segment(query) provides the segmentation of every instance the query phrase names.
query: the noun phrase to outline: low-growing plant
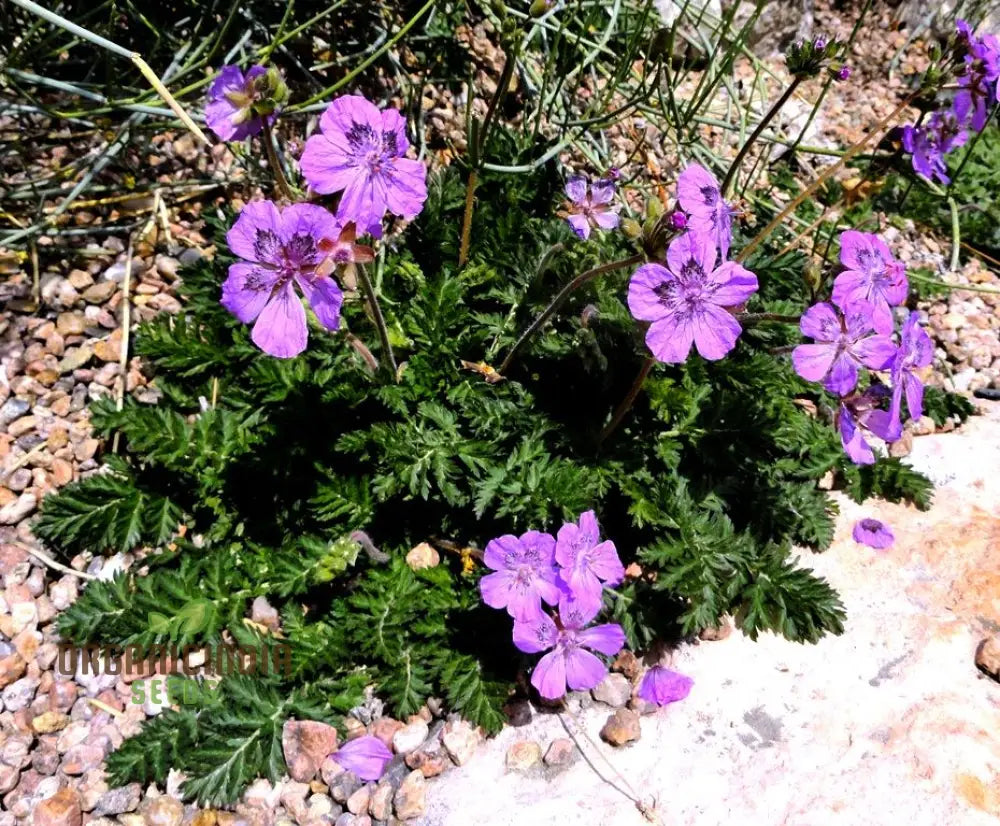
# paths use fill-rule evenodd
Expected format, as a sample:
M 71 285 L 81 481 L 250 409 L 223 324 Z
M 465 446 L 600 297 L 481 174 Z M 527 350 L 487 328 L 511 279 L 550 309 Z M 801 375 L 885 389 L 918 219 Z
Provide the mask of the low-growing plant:
M 433 171 L 411 155 L 404 117 L 354 94 L 333 99 L 298 161 L 309 190 L 284 176 L 270 127 L 289 95 L 276 69 L 225 67 L 211 88 L 206 123 L 222 138 L 258 137 L 276 175 L 275 196 L 213 218 L 220 253 L 183 271 L 184 313 L 141 325 L 134 346 L 164 397 L 158 406 L 97 401 L 90 415 L 99 435 L 119 435 L 123 451 L 106 457 L 104 470 L 47 499 L 34 533 L 62 552 L 151 550 L 138 570 L 92 584 L 58 622 L 61 634 L 75 642 L 267 645 L 278 636 L 293 649 L 290 673 L 226 676 L 212 703 L 165 711 L 109 758 L 110 783 L 162 780 L 170 766 L 185 772 L 184 793 L 203 802 L 231 802 L 254 775 L 282 775 L 281 728 L 288 717 L 336 721 L 375 691 L 398 716 L 415 713 L 432 695 L 490 732 L 501 727 L 505 702 L 526 688 L 527 654 L 555 648 L 535 667 L 532 682 L 549 699 L 561 696 L 560 663 L 582 647 L 606 654 L 712 628 L 728 613 L 749 637 L 768 631 L 811 644 L 843 629 L 844 609 L 831 586 L 795 558 L 792 545 L 821 550 L 832 540 L 836 503 L 818 481 L 831 478 L 859 501 L 871 495 L 928 505 L 931 485 L 922 475 L 873 448 L 872 437 L 899 438 L 904 408 L 918 417 L 928 342 L 912 314 L 897 333 L 895 307 L 907 299 L 905 270 L 878 236 L 849 230 L 840 236 L 841 271 L 830 287 L 802 252 L 782 251 L 765 236 L 752 240 L 731 195 L 742 160 L 780 106 L 765 114 L 724 176 L 690 162 L 678 178 L 674 209 L 650 198 L 645 216 L 624 215 L 615 170 L 595 169 L 590 179 L 567 175 L 556 161 L 522 163 L 537 138 L 503 118 L 511 77 L 504 74 L 481 117 L 470 111 L 469 154 Z M 820 39 L 793 45 L 787 57 L 794 84 L 821 73 L 845 80 L 842 43 Z M 661 668 L 650 673 L 641 690 L 656 703 L 680 699 L 691 683 Z M 259 597 L 280 608 L 280 632 L 249 619 L 250 607 Z M 595 655 L 569 677 L 571 689 L 593 681 Z M 528 16 L 506 18 L 503 42 L 516 43 Z M 546 584 L 526 603 L 506 593 L 537 580 Z M 531 9 L 559 30 L 559 8 L 535 3 Z M 615 555 L 598 558 L 597 520 Z M 937 394 L 926 401 L 931 412 L 950 407 Z M 600 611 L 608 622 L 581 630 Z

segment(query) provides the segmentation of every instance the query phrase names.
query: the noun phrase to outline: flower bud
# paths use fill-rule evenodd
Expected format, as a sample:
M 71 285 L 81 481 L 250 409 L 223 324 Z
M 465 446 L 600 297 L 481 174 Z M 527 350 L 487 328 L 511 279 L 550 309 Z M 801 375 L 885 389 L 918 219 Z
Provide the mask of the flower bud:
M 827 40 L 821 36 L 819 36 L 814 39 L 813 43 L 813 47 L 815 51 L 820 52 L 825 50 L 827 44 Z
M 810 260 L 805 266 L 803 272 L 803 280 L 814 294 L 819 290 L 822 284 L 822 274 L 821 269 L 815 261 Z
M 638 238 L 642 235 L 643 229 L 639 222 L 631 218 L 624 218 L 620 224 L 621 229 L 627 238 L 632 239 Z
M 534 0 L 529 9 L 529 13 L 531 17 L 536 18 L 540 17 L 549 11 L 552 6 L 552 0 Z
M 279 71 L 274 67 L 270 67 L 265 70 L 252 76 L 251 83 L 253 102 L 252 107 L 255 114 L 259 116 L 267 116 L 283 106 L 288 101 L 289 91 Z
M 839 68 L 835 74 L 835 78 L 839 81 L 846 81 L 851 77 L 852 70 L 850 66 L 844 65 Z
M 672 228 L 679 231 L 685 229 L 688 224 L 688 218 L 686 214 L 680 210 L 676 210 L 670 214 L 669 220 Z

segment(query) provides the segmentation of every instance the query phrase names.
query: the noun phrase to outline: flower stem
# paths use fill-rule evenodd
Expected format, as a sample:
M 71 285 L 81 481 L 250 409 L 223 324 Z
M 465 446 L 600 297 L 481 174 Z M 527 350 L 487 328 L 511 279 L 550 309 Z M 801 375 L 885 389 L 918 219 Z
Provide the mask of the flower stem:
M 478 176 L 475 169 L 470 169 L 467 182 L 466 195 L 459 255 L 459 267 L 463 267 L 468 259 L 471 237 L 472 220 L 474 207 L 475 191 Z
M 752 325 L 757 323 L 770 321 L 784 323 L 795 324 L 799 324 L 800 320 L 799 316 L 788 315 L 764 312 L 762 313 L 749 313 L 736 316 L 737 320 L 744 325 Z
M 610 421 L 600 434 L 598 443 L 602 444 L 617 428 L 626 414 L 630 410 L 642 387 L 646 378 L 657 361 L 651 355 L 645 360 L 636 376 L 630 389 L 625 397 L 616 409 Z
M 757 126 L 746 142 L 742 146 L 733 162 L 730 166 L 720 188 L 723 197 L 728 197 L 730 188 L 742 162 L 749 150 L 769 123 L 777 114 L 791 96 L 802 81 L 801 77 L 796 76 L 759 122 Z
M 381 342 L 384 358 L 388 360 L 388 365 L 395 381 L 397 379 L 398 369 L 393 350 L 391 345 L 385 320 L 382 314 L 374 288 L 368 276 L 366 269 L 362 263 L 357 266 L 358 279 L 365 294 L 372 312 L 373 319 Z
M 640 253 L 627 258 L 614 261 L 598 266 L 579 275 L 565 285 L 542 312 L 522 334 L 504 360 L 499 369 L 499 373 L 504 374 L 519 351 L 542 325 L 561 307 L 571 293 L 589 281 L 603 274 L 639 263 L 644 260 L 644 256 Z
M 266 116 L 263 120 L 263 128 L 262 137 L 269 164 L 274 172 L 277 189 L 282 198 L 286 199 L 290 202 L 294 202 L 295 196 L 286 178 L 281 164 L 274 147 L 272 132 Z

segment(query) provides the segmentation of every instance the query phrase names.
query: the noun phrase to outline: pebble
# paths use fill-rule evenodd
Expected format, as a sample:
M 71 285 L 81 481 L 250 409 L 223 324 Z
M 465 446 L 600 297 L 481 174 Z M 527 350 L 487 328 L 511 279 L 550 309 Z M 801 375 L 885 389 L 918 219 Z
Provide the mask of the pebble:
M 383 781 L 376 786 L 371 795 L 368 812 L 375 821 L 387 821 L 392 813 L 392 807 L 395 790 L 391 783 Z
M 613 746 L 621 746 L 640 739 L 640 718 L 636 712 L 625 708 L 619 708 L 609 717 L 600 731 L 600 737 Z
M 2 692 L 3 703 L 6 709 L 13 712 L 26 708 L 34 697 L 39 682 L 36 678 L 25 677 L 8 685 Z
M 440 563 L 440 555 L 438 551 L 426 542 L 419 544 L 410 550 L 406 556 L 406 562 L 409 567 L 414 570 L 418 570 L 435 567 Z
M 48 734 L 63 730 L 69 724 L 70 719 L 67 714 L 57 711 L 46 711 L 33 719 L 31 724 L 32 728 L 36 733 L 43 734 Z
M 356 815 L 366 812 L 368 809 L 371 797 L 371 788 L 366 785 L 358 788 L 350 795 L 346 802 L 346 806 L 349 812 Z
M 287 720 L 284 725 L 282 733 L 282 746 L 289 774 L 294 780 L 307 782 L 317 775 L 325 758 L 336 749 L 338 740 L 336 729 L 328 724 L 316 721 L 305 721 Z
M 133 811 L 139 806 L 142 788 L 137 782 L 124 786 L 107 790 L 99 798 L 93 810 L 94 816 L 115 815 Z
M 82 814 L 80 796 L 76 791 L 70 788 L 62 788 L 52 796 L 38 803 L 35 807 L 33 814 L 33 826 L 79 826 L 82 822 Z
M 611 672 L 591 691 L 594 700 L 616 708 L 625 706 L 632 694 L 632 683 L 624 674 Z
M 427 790 L 425 778 L 420 771 L 414 770 L 407 775 L 393 797 L 393 802 L 397 818 L 401 820 L 408 820 L 418 817 L 423 814 L 426 806 L 426 798 Z
M 575 745 L 572 740 L 565 738 L 556 738 L 549 746 L 544 755 L 544 764 L 551 766 L 561 766 L 566 765 L 575 759 Z
M 982 672 L 1000 682 L 1000 635 L 984 638 L 977 647 L 975 657 L 975 664 Z
M 178 826 L 182 823 L 184 812 L 183 804 L 177 799 L 167 796 L 162 796 L 155 798 L 148 798 L 144 802 L 141 810 L 146 826 Z
M 85 302 L 92 304 L 102 304 L 112 297 L 118 286 L 115 282 L 110 280 L 96 283 L 84 289 L 81 296 Z
M 0 408 L 0 426 L 6 426 L 11 422 L 25 415 L 29 411 L 31 406 L 28 402 L 21 399 L 11 398 L 6 401 Z
M 540 745 L 533 741 L 520 741 L 512 744 L 507 751 L 505 759 L 505 765 L 508 771 L 524 772 L 532 768 L 542 760 L 542 750 Z
M 441 741 L 444 748 L 453 762 L 459 766 L 466 764 L 474 753 L 480 741 L 480 736 L 476 729 L 469 723 L 463 720 L 447 723 L 442 731 Z
M 419 718 L 397 730 L 392 738 L 392 746 L 395 752 L 404 755 L 414 751 L 420 747 L 428 737 L 429 728 L 426 722 Z
M 17 499 L 0 509 L 0 525 L 12 525 L 21 521 L 35 510 L 37 506 L 37 498 L 34 494 L 28 493 L 23 493 Z

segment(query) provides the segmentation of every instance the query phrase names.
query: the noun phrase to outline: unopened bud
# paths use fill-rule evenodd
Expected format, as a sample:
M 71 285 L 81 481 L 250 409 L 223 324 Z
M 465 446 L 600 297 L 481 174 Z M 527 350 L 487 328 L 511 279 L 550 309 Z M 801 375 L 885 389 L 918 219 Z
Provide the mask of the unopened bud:
M 825 50 L 827 43 L 826 39 L 821 36 L 819 36 L 814 39 L 813 44 L 813 48 L 817 51 L 821 51 Z
M 540 17 L 549 11 L 553 4 L 553 0 L 534 0 L 529 9 L 529 13 L 531 17 L 536 18 Z
M 646 214 L 647 218 L 656 219 L 660 217 L 664 212 L 664 208 L 661 202 L 655 198 L 650 198 L 646 203 Z
M 642 227 L 636 219 L 628 218 L 624 218 L 620 224 L 620 228 L 627 238 L 632 239 L 639 238 L 643 233 Z
M 818 291 L 822 283 L 822 273 L 818 264 L 814 261 L 809 261 L 806 265 L 803 271 L 803 279 L 805 283 L 810 289 L 814 293 Z
M 670 214 L 669 221 L 672 228 L 679 231 L 685 229 L 688 224 L 688 218 L 686 214 L 680 210 L 676 210 Z
M 852 71 L 851 66 L 844 65 L 838 69 L 835 76 L 837 80 L 842 81 L 846 81 L 850 78 Z

